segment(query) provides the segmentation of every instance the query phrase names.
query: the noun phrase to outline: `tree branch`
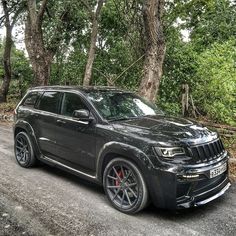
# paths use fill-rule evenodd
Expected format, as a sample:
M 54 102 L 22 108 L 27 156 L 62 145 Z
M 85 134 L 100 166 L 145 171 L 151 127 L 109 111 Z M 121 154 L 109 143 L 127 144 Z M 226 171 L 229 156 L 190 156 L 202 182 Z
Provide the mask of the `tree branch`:
M 127 71 L 132 67 L 146 55 L 144 54 L 140 57 L 130 65 L 117 76 L 113 81 L 114 84 L 126 71 Z
M 112 84 L 114 82 L 112 80 L 101 71 L 98 69 L 94 67 L 93 69 L 98 72 L 106 79 L 108 83 Z
M 95 18 L 98 18 L 100 14 L 104 1 L 105 0 L 98 0 L 97 7 L 95 13 Z
M 13 28 L 18 18 L 18 17 L 22 11 L 23 11 L 25 6 L 23 4 L 19 6 L 19 7 L 14 14 L 13 19 L 12 17 L 11 28 Z
M 6 0 L 2 0 L 2 4 L 5 18 L 5 25 L 7 29 L 9 27 L 10 30 L 10 21 L 9 10 L 7 5 L 7 1 Z
M 55 33 L 50 41 L 49 46 L 47 49 L 51 56 L 52 57 L 54 56 L 58 48 L 58 44 L 61 42 L 62 38 L 62 34 L 64 27 L 63 23 L 66 23 L 67 21 L 67 16 L 69 12 L 68 8 L 67 10 L 66 8 L 62 14 L 61 13 L 60 20 L 55 28 Z
M 15 7 L 16 7 L 21 3 L 22 3 L 22 7 L 24 4 L 24 2 L 20 2 L 22 1 L 20 0 L 15 2 L 10 6 L 8 6 L 8 12 L 10 16 L 16 9 Z M 4 13 L 0 18 L 0 27 L 1 27 L 6 17 Z
M 86 7 L 90 14 L 91 15 L 93 11 L 91 7 L 89 5 L 87 1 L 88 0 L 80 0 L 82 4 Z
M 0 27 L 1 27 L 5 19 L 5 15 L 4 15 L 0 17 Z
M 46 8 L 46 12 L 49 18 L 52 18 L 52 16 L 47 6 Z
M 43 15 L 44 15 L 46 8 L 46 6 L 48 2 L 48 0 L 43 0 L 38 13 L 37 20 L 40 25 L 42 24 Z

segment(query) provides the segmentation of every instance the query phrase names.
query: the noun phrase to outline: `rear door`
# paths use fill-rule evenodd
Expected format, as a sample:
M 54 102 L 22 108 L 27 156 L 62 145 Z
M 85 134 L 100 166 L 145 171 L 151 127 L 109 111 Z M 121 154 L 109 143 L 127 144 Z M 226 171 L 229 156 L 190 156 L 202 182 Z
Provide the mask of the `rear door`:
M 56 122 L 58 114 L 59 113 L 62 99 L 63 93 L 55 91 L 47 91 L 45 92 L 44 92 L 38 104 L 37 105 L 37 112 L 35 112 L 34 117 L 35 120 L 34 125 L 36 137 L 42 153 L 46 156 L 55 159 L 55 150 L 59 147 L 57 147 L 55 131 L 57 127 L 57 123 Z
M 21 119 L 27 121 L 34 129 L 35 115 L 34 117 L 35 109 L 35 105 L 36 105 L 38 100 L 42 93 L 38 91 L 33 91 L 28 93 L 21 103 L 21 104 L 18 105 L 16 109 L 16 114 L 14 115 L 18 116 L 14 119 Z

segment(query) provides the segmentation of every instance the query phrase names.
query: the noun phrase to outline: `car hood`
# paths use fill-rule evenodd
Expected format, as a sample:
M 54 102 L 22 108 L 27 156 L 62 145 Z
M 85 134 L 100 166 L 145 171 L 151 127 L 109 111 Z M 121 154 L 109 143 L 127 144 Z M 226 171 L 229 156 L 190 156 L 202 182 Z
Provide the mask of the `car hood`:
M 114 129 L 128 135 L 129 136 L 145 138 L 153 142 L 180 142 L 178 141 L 188 142 L 191 144 L 196 144 L 200 142 L 208 142 L 212 140 L 217 138 L 217 133 L 213 132 L 193 121 L 187 119 L 181 118 L 162 116 L 152 116 L 148 117 L 137 118 L 123 121 L 117 121 L 113 123 Z

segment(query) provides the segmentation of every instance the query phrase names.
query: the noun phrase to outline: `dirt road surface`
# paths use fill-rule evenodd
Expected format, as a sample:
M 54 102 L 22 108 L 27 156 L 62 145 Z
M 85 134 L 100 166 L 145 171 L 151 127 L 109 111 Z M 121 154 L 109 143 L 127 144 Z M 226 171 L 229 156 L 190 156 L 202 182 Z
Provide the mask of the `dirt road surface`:
M 203 207 L 177 212 L 171 212 L 154 208 L 152 205 L 140 213 L 134 216 L 125 215 L 112 208 L 107 201 L 102 188 L 94 184 L 89 183 L 79 178 L 66 173 L 54 168 L 43 165 L 32 169 L 24 169 L 17 165 L 14 159 L 13 150 L 13 140 L 11 127 L 0 124 L 0 236 L 7 235 L 73 235 L 139 235 L 212 235 L 236 235 L 236 186 L 234 183 L 226 195 Z

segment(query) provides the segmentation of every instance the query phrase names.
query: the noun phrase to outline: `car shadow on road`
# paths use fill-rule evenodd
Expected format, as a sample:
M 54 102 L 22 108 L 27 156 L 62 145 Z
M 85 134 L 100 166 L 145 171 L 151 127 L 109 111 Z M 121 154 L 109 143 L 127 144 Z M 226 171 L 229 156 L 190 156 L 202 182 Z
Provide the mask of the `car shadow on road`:
M 47 174 L 53 175 L 57 175 L 60 178 L 70 182 L 81 187 L 88 188 L 90 192 L 91 191 L 95 193 L 102 194 L 104 194 L 103 187 L 97 184 L 84 179 L 82 177 L 75 175 L 72 174 L 64 170 L 58 169 L 60 168 L 50 166 L 42 163 L 40 163 L 40 165 L 36 168 L 40 168 L 42 171 L 47 172 Z
M 141 211 L 141 215 L 146 216 L 148 215 L 149 218 L 166 220 L 171 222 L 180 223 L 199 220 L 202 221 L 210 215 L 221 214 L 226 209 L 225 207 L 230 200 L 227 196 L 222 196 L 208 203 L 208 204 L 197 207 L 190 208 L 186 209 L 176 210 L 169 210 L 157 208 L 153 205 L 152 204 L 146 208 L 142 213 Z
M 151 216 L 158 216 L 171 220 L 179 220 L 179 221 L 193 217 L 201 216 L 205 213 L 208 212 L 213 212 L 216 208 L 216 206 L 219 207 L 219 205 L 223 204 L 224 199 L 218 199 L 206 205 L 192 208 L 187 209 L 175 210 L 169 210 L 165 209 L 157 208 L 152 204 L 146 208 L 143 212 L 145 214 L 147 214 Z
M 188 209 L 174 210 L 169 210 L 157 208 L 152 204 L 151 204 L 141 212 L 135 216 L 139 218 L 147 217 L 150 218 L 160 218 L 166 220 L 172 221 L 179 222 L 190 220 L 194 218 L 203 217 L 203 215 L 208 214 L 215 211 L 219 208 L 222 207 L 227 199 L 223 196 L 205 205 L 193 208 Z M 45 164 L 41 164 L 38 168 L 40 168 L 43 172 L 47 172 L 47 174 L 54 175 L 60 178 L 73 184 L 78 186 L 78 188 L 83 188 L 96 195 L 103 198 L 105 203 L 105 194 L 102 186 L 92 182 L 86 180 L 80 177 L 54 167 L 49 166 Z M 109 204 L 108 200 L 106 204 Z

